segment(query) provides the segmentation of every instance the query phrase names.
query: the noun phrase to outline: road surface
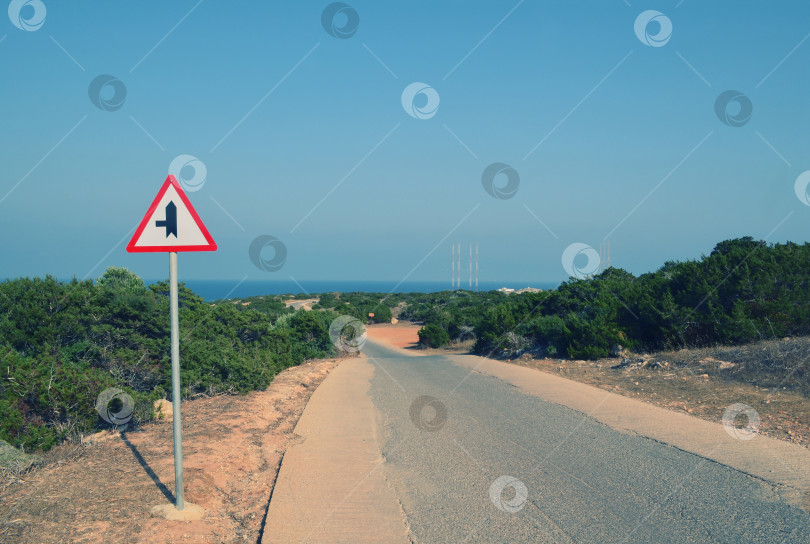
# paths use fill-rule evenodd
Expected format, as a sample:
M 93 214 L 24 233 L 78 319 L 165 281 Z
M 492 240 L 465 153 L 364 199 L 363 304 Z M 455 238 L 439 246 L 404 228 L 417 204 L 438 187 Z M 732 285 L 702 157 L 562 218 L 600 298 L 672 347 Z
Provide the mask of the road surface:
M 788 543 L 810 542 L 810 514 L 781 501 L 773 486 L 715 462 L 639 436 L 618 432 L 578 412 L 524 393 L 504 381 L 476 373 L 452 363 L 445 356 L 407 357 L 379 345 L 367 343 L 363 351 L 375 366 L 369 394 L 382 416 L 384 473 L 397 492 L 415 542 L 682 543 L 703 542 Z M 419 414 L 411 408 L 415 399 L 424 396 L 433 397 Z M 513 484 L 497 494 L 499 487 L 510 480 Z
M 520 383 L 521 375 L 495 377 L 473 371 L 472 359 L 438 356 L 414 357 L 369 341 L 363 349 L 364 358 L 348 360 L 316 390 L 299 425 L 303 443 L 288 449 L 269 510 L 264 542 L 437 542 L 638 543 L 810 543 L 810 514 L 797 506 L 810 489 L 796 489 L 795 485 L 774 485 L 780 481 L 801 482 L 808 473 L 806 450 L 774 450 L 770 466 L 775 476 L 769 479 L 768 461 L 747 471 L 750 460 L 736 455 L 726 439 L 700 455 L 664 443 L 669 435 L 682 442 L 689 429 L 663 435 L 663 441 L 626 431 L 646 419 L 627 413 L 628 406 L 644 411 L 648 405 L 616 403 L 606 415 L 596 410 L 575 410 L 532 394 Z M 577 394 L 592 390 L 594 407 L 611 404 L 604 391 L 577 384 Z M 713 436 L 695 420 L 695 451 L 712 446 L 698 436 Z M 332 451 L 339 462 L 320 462 Z M 726 465 L 739 463 L 749 474 Z

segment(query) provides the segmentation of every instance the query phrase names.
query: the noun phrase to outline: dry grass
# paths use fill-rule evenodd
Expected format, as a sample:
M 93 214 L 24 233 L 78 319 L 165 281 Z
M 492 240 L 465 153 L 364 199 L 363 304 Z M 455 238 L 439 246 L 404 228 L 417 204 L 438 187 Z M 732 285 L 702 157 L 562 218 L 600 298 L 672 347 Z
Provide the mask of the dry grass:
M 733 381 L 770 389 L 776 388 L 798 393 L 810 398 L 810 373 L 807 368 L 810 361 L 810 337 L 789 338 L 739 346 L 727 346 L 660 352 L 653 355 L 655 361 L 667 361 L 679 368 L 685 368 L 727 381 Z M 733 363 L 735 367 L 721 370 L 722 362 Z

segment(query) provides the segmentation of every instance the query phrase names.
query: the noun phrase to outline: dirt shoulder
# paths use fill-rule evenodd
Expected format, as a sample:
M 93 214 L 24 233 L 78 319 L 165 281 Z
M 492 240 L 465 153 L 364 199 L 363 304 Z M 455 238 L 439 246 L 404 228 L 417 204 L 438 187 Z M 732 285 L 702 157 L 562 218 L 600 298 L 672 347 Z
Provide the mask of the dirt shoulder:
M 709 368 L 673 367 L 668 369 L 624 368 L 613 368 L 621 363 L 621 359 L 606 359 L 595 361 L 574 361 L 519 359 L 508 361 L 513 364 L 543 371 L 582 383 L 589 384 L 620 395 L 636 399 L 677 412 L 681 412 L 708 421 L 721 423 L 725 411 L 729 406 L 740 403 L 752 407 L 761 419 L 757 433 L 808 447 L 810 443 L 810 400 L 803 395 L 776 387 L 764 387 L 727 380 L 716 373 L 708 374 Z
M 367 337 L 375 341 L 394 347 L 407 350 L 413 354 L 417 355 L 421 355 L 425 354 L 426 350 L 418 349 L 417 346 L 419 340 L 418 331 L 422 326 L 406 322 L 400 322 L 396 324 L 376 324 L 366 326 Z
M 384 461 L 379 448 L 379 425 L 381 418 L 367 392 L 375 369 L 365 356 L 346 361 L 329 376 L 313 395 L 294 431 L 302 438 L 287 451 L 276 484 L 268 512 L 263 544 L 297 542 L 320 543 L 358 543 L 405 544 L 409 542 L 407 523 L 394 491 L 385 478 L 382 468 Z
M 224 396 L 190 401 L 183 403 L 183 434 L 185 499 L 206 509 L 206 515 L 200 521 L 180 522 L 150 517 L 150 508 L 173 500 L 174 480 L 171 421 L 163 420 L 148 424 L 136 432 L 109 434 L 84 445 L 66 444 L 47 454 L 45 466 L 23 475 L 0 482 L 0 541 L 7 543 L 39 544 L 60 542 L 153 543 L 208 543 L 257 542 L 263 529 L 267 507 L 283 454 L 298 439 L 293 431 L 313 391 L 338 364 L 338 359 L 311 362 L 285 370 L 277 376 L 267 389 L 242 396 Z

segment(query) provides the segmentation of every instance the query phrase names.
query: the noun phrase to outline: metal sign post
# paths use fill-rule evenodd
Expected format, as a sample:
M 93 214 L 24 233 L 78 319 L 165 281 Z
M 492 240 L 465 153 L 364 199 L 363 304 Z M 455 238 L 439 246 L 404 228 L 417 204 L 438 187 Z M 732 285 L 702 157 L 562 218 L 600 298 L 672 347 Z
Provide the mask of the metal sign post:
M 170 316 L 173 434 L 175 478 L 175 508 L 181 512 L 185 506 L 184 497 L 181 412 L 181 390 L 179 344 L 178 279 L 177 251 L 215 251 L 217 246 L 191 204 L 175 177 L 170 175 L 165 181 L 127 246 L 127 252 L 169 252 L 170 262 Z
M 181 418 L 181 393 L 179 347 L 178 279 L 177 252 L 170 252 L 170 304 L 171 326 L 171 354 L 172 388 L 173 436 L 175 479 L 175 489 L 176 507 L 179 511 L 184 509 L 183 465 Z

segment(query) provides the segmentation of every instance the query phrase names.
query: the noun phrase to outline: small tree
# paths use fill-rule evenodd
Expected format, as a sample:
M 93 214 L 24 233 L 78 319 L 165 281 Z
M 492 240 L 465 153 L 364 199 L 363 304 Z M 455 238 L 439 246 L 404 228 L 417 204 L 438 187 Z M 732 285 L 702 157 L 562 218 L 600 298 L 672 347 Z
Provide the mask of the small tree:
M 97 281 L 99 287 L 132 292 L 141 291 L 145 289 L 145 284 L 141 278 L 126 268 L 122 267 L 109 267 Z
M 368 317 L 368 313 L 375 313 L 374 317 L 369 320 L 375 323 L 390 323 L 392 318 L 392 314 L 390 308 L 385 304 L 378 304 L 374 305 L 369 305 L 363 309 L 365 310 L 365 316 Z
M 450 342 L 450 338 L 447 332 L 441 326 L 434 324 L 428 324 L 420 329 L 418 333 L 420 344 L 426 347 L 438 348 L 449 343 Z

